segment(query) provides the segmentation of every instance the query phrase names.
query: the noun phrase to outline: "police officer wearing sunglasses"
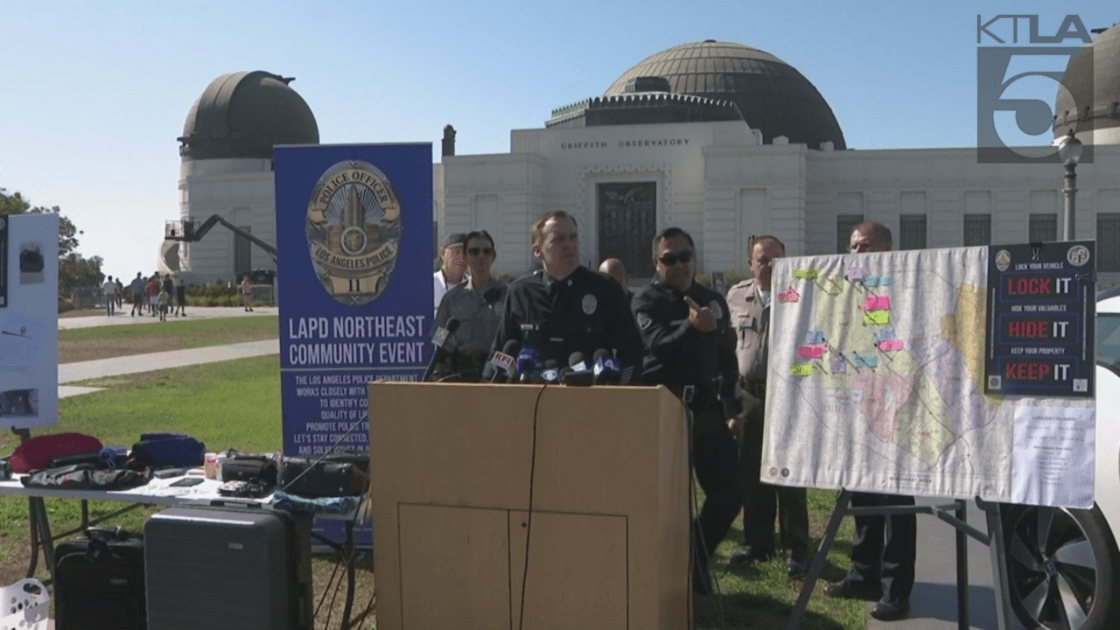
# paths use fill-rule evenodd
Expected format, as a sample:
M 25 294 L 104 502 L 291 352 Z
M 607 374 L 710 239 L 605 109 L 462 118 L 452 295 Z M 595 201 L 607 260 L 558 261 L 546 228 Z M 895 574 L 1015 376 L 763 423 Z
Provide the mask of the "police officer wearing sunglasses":
M 708 592 L 707 561 L 728 531 L 741 506 L 738 455 L 727 422 L 742 413 L 742 404 L 737 395 L 738 368 L 735 351 L 736 335 L 729 323 L 727 303 L 720 294 L 695 283 L 695 247 L 690 234 L 676 227 L 663 230 L 653 239 L 653 259 L 659 278 L 633 300 L 633 312 L 647 350 L 644 374 L 646 382 L 663 384 L 679 396 L 692 412 L 692 462 L 706 498 L 698 518 L 693 524 L 694 554 L 693 589 L 701 593 Z

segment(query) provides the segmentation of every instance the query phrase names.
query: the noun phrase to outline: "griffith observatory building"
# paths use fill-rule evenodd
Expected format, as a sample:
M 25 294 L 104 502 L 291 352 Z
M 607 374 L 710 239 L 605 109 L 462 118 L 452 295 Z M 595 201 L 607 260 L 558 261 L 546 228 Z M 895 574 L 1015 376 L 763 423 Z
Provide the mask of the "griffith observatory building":
M 749 270 L 747 244 L 753 234 L 774 234 L 785 242 L 789 256 L 845 252 L 849 227 L 862 220 L 878 220 L 893 229 L 896 250 L 1053 241 L 1062 238 L 1063 168 L 1056 157 L 1045 163 L 979 163 L 977 148 L 849 150 L 841 126 L 823 95 L 798 70 L 769 53 L 743 45 L 712 40 L 679 45 L 651 56 L 625 71 L 603 93 L 556 108 L 541 128 L 511 130 L 508 154 L 456 155 L 453 129 L 445 129 L 441 160 L 433 168 L 433 215 L 438 241 L 446 234 L 484 228 L 494 236 L 499 254 L 493 269 L 518 275 L 534 267 L 529 240 L 531 222 L 547 210 L 567 209 L 579 222 L 581 260 L 594 269 L 604 257 L 622 258 L 633 279 L 653 276 L 649 242 L 660 229 L 677 225 L 693 234 L 699 255 L 698 272 L 717 273 Z M 180 139 L 179 219 L 200 223 L 215 213 L 264 242 L 275 243 L 272 145 L 319 143 L 318 127 L 312 111 L 284 77 L 260 71 L 227 74 L 213 80 L 190 109 Z M 1075 100 L 1066 93 L 1055 102 L 1054 137 L 1063 137 L 1071 128 L 1092 151 L 1092 162 L 1077 166 L 1075 235 L 1078 240 L 1097 239 L 1097 266 L 1101 288 L 1120 283 L 1120 28 L 1118 24 L 1098 35 L 1067 67 L 1066 85 L 1085 86 Z M 193 281 L 232 280 L 252 269 L 276 269 L 272 257 L 229 229 L 214 229 L 202 241 L 165 241 L 160 254 L 160 271 L 185 272 Z M 1056 153 L 1049 146 L 1021 149 L 1030 156 Z

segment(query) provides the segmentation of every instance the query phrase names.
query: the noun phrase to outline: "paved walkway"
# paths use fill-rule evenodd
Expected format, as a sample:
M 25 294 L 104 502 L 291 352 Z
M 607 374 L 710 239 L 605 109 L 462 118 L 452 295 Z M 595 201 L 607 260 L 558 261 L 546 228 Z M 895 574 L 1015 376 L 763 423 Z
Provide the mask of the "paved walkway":
M 82 387 L 66 384 L 86 380 L 181 367 L 191 365 L 278 354 L 280 350 L 278 339 L 136 355 L 62 364 L 59 365 L 59 398 L 100 391 L 98 387 Z M 130 325 L 158 323 L 158 319 L 147 316 L 130 316 L 126 310 L 123 316 L 119 313 L 111 317 L 105 315 L 59 319 L 59 330 L 114 325 Z M 190 308 L 186 317 L 169 318 L 170 321 L 262 316 L 277 316 L 277 307 L 260 307 L 246 313 L 241 307 Z
M 116 325 L 159 323 L 158 317 L 147 315 L 130 317 L 128 307 L 124 307 L 123 312 L 119 310 L 112 316 L 103 315 L 79 317 L 62 317 L 58 320 L 59 330 Z M 168 316 L 168 321 L 186 321 L 200 319 L 207 319 L 260 316 L 278 316 L 278 308 L 274 306 L 254 307 L 254 312 L 245 312 L 242 307 L 188 307 L 186 316 Z

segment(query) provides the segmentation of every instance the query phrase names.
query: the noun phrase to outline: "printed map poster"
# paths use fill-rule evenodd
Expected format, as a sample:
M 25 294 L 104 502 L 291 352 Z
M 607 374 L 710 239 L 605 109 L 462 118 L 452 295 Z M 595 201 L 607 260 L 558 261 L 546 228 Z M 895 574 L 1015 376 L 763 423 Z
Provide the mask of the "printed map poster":
M 0 428 L 24 428 L 58 426 L 58 255 L 59 221 L 55 213 L 0 216 L 0 312 Z
M 430 356 L 432 245 L 432 168 L 430 143 L 387 145 L 324 145 L 276 147 L 275 166 L 278 284 L 281 351 L 281 387 L 283 411 L 283 451 L 286 455 L 317 456 L 333 450 L 368 450 L 368 382 L 376 379 L 419 380 Z
M 1094 444 L 1092 399 L 985 393 L 989 247 L 963 248 L 784 258 L 774 262 L 764 456 L 759 476 L 767 483 L 884 493 L 953 498 L 981 497 L 993 501 L 1084 507 L 1092 505 Z

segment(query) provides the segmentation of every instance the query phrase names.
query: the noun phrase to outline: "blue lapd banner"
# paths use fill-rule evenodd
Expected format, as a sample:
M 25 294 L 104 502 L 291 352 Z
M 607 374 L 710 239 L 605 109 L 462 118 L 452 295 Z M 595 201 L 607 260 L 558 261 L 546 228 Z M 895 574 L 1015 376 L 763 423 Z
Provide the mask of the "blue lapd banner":
M 374 379 L 419 380 L 432 352 L 429 336 L 432 313 L 432 175 L 430 142 L 398 145 L 332 145 L 276 147 L 275 151 L 276 225 L 283 417 L 283 452 L 288 455 L 315 456 L 333 450 L 368 450 L 367 383 Z

